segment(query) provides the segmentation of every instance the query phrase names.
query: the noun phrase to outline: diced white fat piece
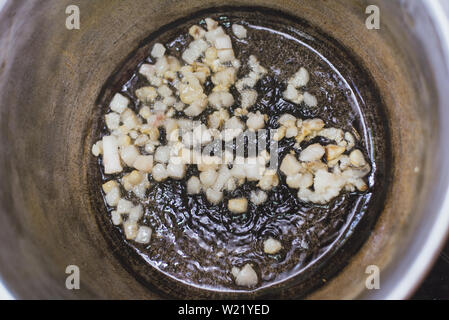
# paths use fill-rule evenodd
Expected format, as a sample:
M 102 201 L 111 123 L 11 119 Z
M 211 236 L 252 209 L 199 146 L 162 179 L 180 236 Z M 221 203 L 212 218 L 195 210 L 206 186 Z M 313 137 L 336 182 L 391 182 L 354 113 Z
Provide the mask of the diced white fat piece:
M 207 29 L 209 30 L 205 33 L 205 37 L 209 42 L 214 43 L 216 38 L 220 37 L 226 34 L 221 26 L 213 29 Z
M 260 113 L 260 111 L 255 112 L 257 113 L 252 113 L 252 112 L 248 114 L 248 118 L 246 122 L 246 123 L 248 127 L 249 128 L 255 131 L 261 129 L 265 126 L 265 119 L 264 115 Z
M 122 223 L 122 219 L 121 214 L 120 214 L 115 210 L 111 212 L 111 219 L 114 225 L 120 225 Z
M 162 57 L 157 59 L 157 61 L 154 65 L 155 70 L 156 74 L 160 77 L 164 76 L 164 74 L 168 71 L 170 66 L 169 66 L 167 58 L 164 56 Z
M 190 194 L 196 194 L 200 193 L 201 189 L 201 183 L 199 178 L 195 176 L 192 176 L 187 182 L 187 193 Z
M 210 128 L 217 129 L 226 121 L 230 118 L 228 111 L 224 109 L 219 109 L 221 110 L 216 111 L 209 115 L 208 120 L 208 124 Z
M 217 51 L 218 57 L 220 62 L 223 63 L 229 62 L 234 60 L 235 58 L 234 51 L 231 49 L 221 49 Z
M 219 92 L 214 92 L 209 95 L 208 99 L 209 105 L 215 108 L 215 109 L 219 109 L 225 107 L 229 107 L 233 105 L 234 103 L 234 98 L 232 94 L 228 92 L 222 91 L 217 91 Z
M 298 128 L 296 127 L 289 127 L 286 129 L 285 136 L 286 138 L 290 138 L 295 137 L 298 135 Z
M 308 173 L 298 173 L 294 175 L 287 176 L 286 181 L 287 185 L 291 188 L 296 189 L 303 188 L 307 188 L 313 185 L 313 176 L 312 174 L 307 172 Z
M 321 159 L 325 153 L 325 148 L 318 143 L 316 143 L 309 146 L 300 153 L 299 159 L 302 161 L 307 162 L 316 161 Z
M 181 179 L 185 176 L 186 170 L 185 164 L 183 163 L 179 163 L 175 162 L 175 163 L 170 161 L 170 162 L 167 167 L 167 175 L 172 178 L 177 180 Z
M 131 109 L 126 109 L 121 115 L 121 121 L 122 121 L 125 128 L 129 130 L 132 130 L 139 126 L 139 121 L 136 115 Z
M 166 85 L 161 85 L 157 90 L 158 94 L 163 97 L 168 97 L 172 95 L 173 93 L 171 89 Z
M 175 105 L 176 103 L 176 98 L 172 96 L 168 97 L 165 97 L 162 101 L 167 107 L 171 107 Z
M 245 89 L 241 91 L 241 107 L 245 109 L 246 109 L 252 106 L 256 103 L 257 99 L 257 91 L 252 89 Z
M 206 191 L 206 197 L 209 202 L 216 205 L 217 204 L 221 202 L 223 198 L 223 192 L 215 190 L 212 188 L 208 188 Z
M 144 150 L 148 153 L 154 153 L 156 148 L 154 144 L 151 142 L 150 142 L 146 144 Z
M 246 198 L 236 198 L 234 199 L 230 199 L 228 202 L 228 208 L 231 212 L 239 214 L 241 213 L 245 213 L 247 210 L 248 202 Z
M 303 127 L 304 127 L 311 131 L 317 131 L 322 130 L 325 124 L 323 120 L 318 118 L 313 118 L 315 119 L 308 119 L 304 121 L 303 122 Z
M 98 157 L 101 153 L 102 155 L 103 149 L 102 144 L 102 140 L 98 140 L 92 147 L 92 154 L 96 157 Z
M 253 88 L 256 84 L 259 78 L 258 76 L 254 77 L 247 76 L 239 80 L 235 83 L 235 86 L 239 92 L 241 92 L 247 88 Z
M 136 238 L 138 231 L 138 226 L 135 222 L 131 221 L 126 221 L 123 226 L 126 238 L 129 240 L 133 240 Z
M 261 77 L 262 75 L 267 73 L 267 70 L 263 67 L 260 64 L 256 56 L 252 55 L 249 57 L 248 64 L 249 66 L 252 71 L 253 72 L 257 75 L 256 76 L 257 79 Z
M 257 181 L 261 179 L 264 171 L 265 171 L 265 165 L 260 165 L 256 160 L 252 161 L 249 161 L 244 165 L 246 174 L 246 178 L 250 181 Z
M 103 163 L 106 174 L 111 174 L 121 172 L 123 169 L 120 162 L 120 159 L 116 137 L 112 136 L 104 136 L 102 140 L 103 144 Z
M 235 83 L 236 73 L 236 69 L 232 67 L 229 67 L 225 69 L 218 72 L 213 75 L 211 79 L 214 84 L 218 86 L 219 85 L 224 87 L 228 87 Z
M 238 117 L 234 116 L 225 122 L 225 128 L 226 130 L 230 130 L 232 131 L 228 131 L 229 135 L 223 140 L 227 141 L 231 140 L 236 137 L 241 133 L 242 133 L 245 127 L 245 126 Z
M 341 146 L 335 145 L 330 144 L 325 147 L 326 155 L 326 159 L 327 161 L 331 161 L 339 157 L 346 149 L 346 148 Z
M 157 75 L 156 72 L 156 66 L 154 65 L 146 64 L 142 64 L 142 65 L 139 70 L 139 73 L 146 77 L 150 84 L 154 86 L 158 86 L 162 85 L 162 78 Z M 159 72 L 164 71 L 159 68 L 159 71 Z M 159 64 L 159 67 L 162 67 L 162 61 L 160 66 Z
M 119 187 L 117 186 L 113 188 L 108 192 L 106 193 L 105 198 L 106 201 L 109 206 L 117 206 L 119 202 L 121 196 Z
M 284 158 L 282 162 L 279 170 L 287 176 L 291 176 L 296 174 L 302 169 L 301 165 L 294 155 L 290 154 L 287 154 Z
M 233 178 L 231 178 L 226 182 L 225 186 L 225 190 L 226 190 L 230 192 L 234 191 L 237 187 L 236 180 Z
M 308 71 L 303 67 L 301 67 L 294 75 L 289 81 L 289 84 L 291 84 L 295 87 L 302 87 L 306 86 L 310 79 L 310 77 Z
M 193 62 L 197 60 L 204 52 L 208 47 L 209 46 L 206 41 L 200 38 L 193 41 L 189 44 L 188 48 L 184 51 L 181 58 L 189 64 L 193 64 Z
M 205 20 L 207 28 L 210 32 L 210 30 L 215 30 L 218 26 L 218 22 L 214 20 L 211 18 L 206 18 Z
M 320 131 L 316 134 L 319 136 L 327 138 L 327 139 L 335 141 L 336 143 L 340 145 L 340 143 L 344 138 L 344 132 L 342 129 L 336 128 L 325 128 Z
M 154 166 L 152 170 L 152 175 L 154 179 L 155 180 L 160 182 L 168 178 L 167 170 L 166 169 L 164 165 L 159 163 Z
M 128 219 L 130 221 L 137 222 L 143 215 L 143 209 L 142 205 L 138 205 L 133 207 L 129 210 L 129 214 Z
M 314 191 L 309 190 L 311 189 L 303 188 L 299 189 L 298 194 L 299 199 L 304 201 L 323 204 L 328 202 L 332 199 L 338 196 L 345 183 L 344 179 L 338 174 L 331 173 L 324 169 L 320 169 L 315 172 L 314 183 Z
M 137 89 L 135 93 L 138 99 L 146 103 L 148 103 L 153 102 L 156 98 L 158 94 L 155 88 L 151 86 L 146 86 L 138 89 Z M 144 118 L 148 118 L 146 117 L 142 115 Z
M 120 154 L 121 158 L 125 164 L 129 167 L 133 167 L 134 163 L 135 162 L 137 157 L 140 155 L 139 151 L 136 146 L 132 145 L 127 145 L 129 146 L 125 146 L 120 149 Z
M 239 269 L 234 269 L 235 277 L 235 283 L 240 286 L 248 287 L 252 287 L 256 286 L 258 282 L 258 278 L 257 274 L 254 270 L 250 264 L 246 264 L 243 268 L 236 273 L 236 271 Z
M 199 100 L 195 100 L 190 106 L 184 109 L 185 116 L 186 115 L 190 117 L 194 117 L 199 115 L 203 112 L 207 105 L 207 98 L 200 98 Z
M 135 160 L 133 164 L 134 168 L 135 168 L 140 171 L 147 173 L 151 172 L 153 165 L 153 156 L 149 155 L 138 155 Z
M 189 28 L 189 33 L 194 39 L 198 39 L 204 37 L 206 32 L 204 29 L 197 25 L 194 25 Z
M 207 188 L 213 185 L 215 182 L 218 176 L 217 172 L 214 170 L 208 170 L 200 173 L 200 180 L 202 184 L 205 188 Z
M 121 94 L 120 93 L 116 93 L 113 98 L 110 104 L 110 106 L 111 110 L 118 113 L 122 113 L 128 106 L 129 102 L 129 99 Z
M 264 252 L 268 254 L 275 254 L 279 252 L 282 248 L 282 246 L 281 242 L 271 237 L 270 237 L 266 240 L 265 240 L 263 244 L 264 248 Z
M 229 179 L 233 179 L 232 178 L 231 170 L 228 169 L 227 165 L 222 165 L 219 171 L 216 179 L 213 185 L 213 189 L 217 191 L 221 191 L 226 185 Z
M 338 175 L 334 174 L 322 169 L 315 172 L 314 183 L 314 188 L 316 193 L 321 194 L 329 193 L 329 190 L 331 195 L 329 200 L 334 197 L 338 195 L 344 183 L 343 179 Z
M 212 142 L 213 138 L 209 129 L 203 124 L 199 125 L 197 125 L 193 130 L 192 135 L 193 133 L 193 143 L 196 145 L 204 145 L 209 143 Z
M 153 47 L 151 52 L 151 56 L 153 56 L 155 58 L 160 58 L 164 56 L 166 50 L 164 46 L 160 43 L 156 43 Z
M 242 179 L 246 178 L 246 170 L 244 162 L 239 163 L 238 159 L 239 157 L 236 158 L 237 161 L 234 163 L 232 168 L 231 171 L 232 176 L 233 176 L 238 179 Z
M 110 180 L 102 185 L 102 187 L 103 191 L 107 194 L 108 193 L 119 186 L 117 181 L 113 180 Z
M 258 205 L 263 204 L 268 198 L 268 197 L 267 193 L 261 190 L 255 190 L 257 191 L 252 190 L 250 194 L 250 200 L 253 204 Z
M 167 56 L 167 61 L 169 65 L 169 68 L 171 72 L 166 73 L 164 76 L 166 79 L 173 81 L 173 80 L 176 81 L 177 80 L 176 77 L 177 77 L 176 72 L 180 70 L 181 66 L 181 64 L 179 60 L 176 57 L 172 56 Z M 171 78 L 170 76 L 168 79 L 167 74 L 170 74 Z
M 141 134 L 135 139 L 134 144 L 134 145 L 139 147 L 143 146 L 147 143 L 149 142 L 149 137 L 145 134 Z
M 365 165 L 366 163 L 366 161 L 361 151 L 357 149 L 356 149 L 352 151 L 349 156 L 351 164 L 356 167 L 360 167 Z
M 240 39 L 246 38 L 247 36 L 247 32 L 246 28 L 241 25 L 237 24 L 233 24 L 232 26 L 232 30 L 235 36 L 236 36 Z
M 133 207 L 133 203 L 130 201 L 122 198 L 122 199 L 119 200 L 117 206 L 117 212 L 120 214 L 126 214 L 130 212 L 130 211 Z
M 214 41 L 215 48 L 218 50 L 223 49 L 232 49 L 232 45 L 231 38 L 227 35 L 221 35 L 223 36 L 216 37 Z
M 140 183 L 136 185 L 132 188 L 132 191 L 138 198 L 143 199 L 144 199 L 146 195 L 146 191 L 150 185 L 148 180 L 148 176 L 145 174 Z
M 353 135 L 351 133 L 347 132 L 344 134 L 344 138 L 347 142 L 347 146 L 346 148 L 348 151 L 352 149 L 355 145 L 355 139 Z
M 304 98 L 304 102 L 307 106 L 312 107 L 316 107 L 318 103 L 316 97 L 308 92 L 306 92 L 303 94 Z
M 154 156 L 154 161 L 161 163 L 168 163 L 170 156 L 170 146 L 159 146 L 156 150 Z
M 154 111 L 159 112 L 163 112 L 167 110 L 167 105 L 161 101 L 156 101 L 153 106 Z
M 284 114 L 279 118 L 278 123 L 288 128 L 288 127 L 292 127 L 296 126 L 297 118 L 290 114 Z
M 304 100 L 304 95 L 296 89 L 293 85 L 289 84 L 283 94 L 284 99 L 288 100 L 294 103 L 299 104 Z
M 152 233 L 152 229 L 146 226 L 140 226 L 138 229 L 137 234 L 134 240 L 134 241 L 138 243 L 147 244 L 150 242 Z
M 268 191 L 272 189 L 273 187 L 278 185 L 278 177 L 275 171 L 273 170 L 266 170 L 262 178 L 257 185 L 257 186 L 263 190 Z
M 109 130 L 113 130 L 119 128 L 120 124 L 120 116 L 118 113 L 112 112 L 105 115 L 105 119 L 106 125 Z

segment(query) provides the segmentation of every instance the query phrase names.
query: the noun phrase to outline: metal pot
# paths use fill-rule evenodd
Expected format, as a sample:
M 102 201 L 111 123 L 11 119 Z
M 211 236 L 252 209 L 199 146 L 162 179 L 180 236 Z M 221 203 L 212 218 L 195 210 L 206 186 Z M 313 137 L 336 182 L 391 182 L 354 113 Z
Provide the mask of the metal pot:
M 37 2 L 18 0 L 8 2 L 0 15 L 0 243 L 0 272 L 4 284 L 16 298 L 162 298 L 156 287 L 144 285 L 130 273 L 116 257 L 100 231 L 96 218 L 96 206 L 89 193 L 90 146 L 94 140 L 93 131 L 98 114 L 95 103 L 102 86 L 119 63 L 151 33 L 167 23 L 205 8 L 219 6 L 223 3 L 217 0 L 153 1 L 78 1 L 82 27 L 78 30 L 67 30 L 65 23 L 68 0 Z M 430 267 L 445 240 L 449 224 L 449 168 L 445 165 L 449 155 L 449 146 L 444 139 L 449 136 L 449 128 L 444 124 L 449 118 L 449 65 L 449 22 L 439 1 L 387 1 L 339 0 L 330 2 L 325 0 L 305 1 L 230 0 L 225 4 L 230 6 L 255 5 L 283 11 L 308 21 L 338 41 L 360 59 L 377 84 L 385 106 L 391 133 L 392 157 L 391 182 L 384 208 L 368 239 L 342 270 L 318 289 L 307 296 L 313 299 L 384 298 L 395 299 L 409 297 Z M 67 265 L 78 265 L 81 271 L 81 290 L 67 290 L 65 283 Z M 366 8 L 370 3 L 380 7 L 381 24 L 379 31 L 365 28 Z M 380 290 L 368 290 L 365 285 L 368 265 L 376 265 L 380 270 Z

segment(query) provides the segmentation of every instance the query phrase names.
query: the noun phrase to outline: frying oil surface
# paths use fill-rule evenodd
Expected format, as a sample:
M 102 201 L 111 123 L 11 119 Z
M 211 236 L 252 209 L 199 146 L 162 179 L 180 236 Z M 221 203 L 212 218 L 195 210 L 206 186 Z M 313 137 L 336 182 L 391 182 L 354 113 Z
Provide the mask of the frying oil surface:
M 222 14 L 206 14 L 220 22 L 232 39 L 235 54 L 242 61 L 247 61 L 250 55 L 255 55 L 268 72 L 257 84 L 258 99 L 251 111 L 258 111 L 269 116 L 265 126 L 268 130 L 278 128 L 278 118 L 286 113 L 305 119 L 318 117 L 328 125 L 359 133 L 361 138 L 356 144 L 370 160 L 372 169 L 369 178 L 369 189 L 365 192 L 343 192 L 328 204 L 323 205 L 301 202 L 294 191 L 286 185 L 284 176 L 279 171 L 280 184 L 268 192 L 268 200 L 258 207 L 249 202 L 246 214 L 236 215 L 228 211 L 226 199 L 248 196 L 251 191 L 256 189 L 256 183 L 247 182 L 232 192 L 225 193 L 224 201 L 216 205 L 211 205 L 204 194 L 187 195 L 186 182 L 191 176 L 199 174 L 195 166 L 190 166 L 184 179 L 180 180 L 169 179 L 155 184 L 150 177 L 150 187 L 144 200 L 138 199 L 129 194 L 129 198 L 144 205 L 142 224 L 152 228 L 153 234 L 149 245 L 140 245 L 122 238 L 126 245 L 136 251 L 148 264 L 148 268 L 155 268 L 174 278 L 195 286 L 217 290 L 242 290 L 235 282 L 231 271 L 234 266 L 253 265 L 259 277 L 258 287 L 264 287 L 301 273 L 315 263 L 330 258 L 352 234 L 349 224 L 362 218 L 366 215 L 375 215 L 379 204 L 371 201 L 374 192 L 384 192 L 376 189 L 377 179 L 383 179 L 383 158 L 373 158 L 374 150 L 380 150 L 377 156 L 382 157 L 383 145 L 384 133 L 372 109 L 381 108 L 370 95 L 363 96 L 366 84 L 356 87 L 354 81 L 365 78 L 363 70 L 356 67 L 341 71 L 340 66 L 353 61 L 344 61 L 344 55 L 334 55 L 338 47 L 333 48 L 283 19 L 258 13 L 236 12 Z M 282 98 L 287 79 L 303 65 L 311 74 L 308 90 L 318 98 L 318 107 L 298 106 Z M 154 43 L 163 43 L 170 54 L 179 58 L 191 40 L 188 34 L 189 26 L 203 22 L 200 18 L 196 17 L 172 27 L 151 40 L 150 49 Z M 155 63 L 150 58 L 135 65 L 135 72 L 123 85 L 122 93 L 131 99 L 131 108 L 138 112 L 139 105 L 134 91 L 148 83 L 137 71 L 142 63 Z M 270 237 L 280 240 L 283 248 L 276 254 L 268 255 L 264 252 L 263 241 Z M 283 158 L 293 147 L 296 139 L 290 138 L 279 141 L 279 159 Z M 245 26 L 248 34 L 244 40 L 236 38 L 230 29 L 233 22 Z M 315 142 L 326 144 L 326 139 L 317 137 L 300 145 L 302 149 Z M 249 72 L 244 64 L 238 72 L 238 79 Z M 205 123 L 209 113 L 205 112 L 198 118 Z M 231 114 L 239 105 L 237 100 L 230 109 Z M 206 95 L 213 88 L 206 82 Z M 102 173 L 105 182 L 110 177 Z

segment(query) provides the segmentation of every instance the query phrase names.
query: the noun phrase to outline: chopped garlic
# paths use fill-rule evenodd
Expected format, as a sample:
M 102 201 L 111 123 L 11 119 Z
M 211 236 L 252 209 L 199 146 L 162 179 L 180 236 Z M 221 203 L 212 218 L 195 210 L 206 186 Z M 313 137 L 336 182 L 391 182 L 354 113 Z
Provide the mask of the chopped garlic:
M 168 178 L 168 174 L 166 169 L 164 165 L 159 163 L 154 166 L 152 170 L 152 174 L 153 178 L 157 181 L 162 181 Z
M 104 136 L 102 142 L 103 140 L 103 162 L 106 175 L 107 174 L 111 174 L 121 172 L 123 169 L 121 165 L 120 160 L 118 149 L 117 140 L 114 136 Z
M 190 194 L 196 194 L 200 193 L 201 189 L 201 184 L 200 179 L 197 178 L 199 177 L 193 176 L 187 181 L 187 193 Z
M 247 32 L 246 27 L 245 29 L 242 25 L 234 24 L 232 26 L 232 30 L 235 35 L 240 39 L 242 39 L 247 37 Z
M 153 47 L 152 52 L 151 50 L 151 55 L 156 58 L 160 58 L 164 56 L 166 50 L 164 46 L 162 44 L 158 43 L 156 43 Z
M 361 151 L 357 149 L 356 149 L 352 151 L 349 156 L 352 165 L 353 165 L 356 167 L 361 167 L 365 165 L 366 163 L 366 162 L 363 155 Z
M 250 195 L 250 200 L 253 204 L 258 205 L 262 204 L 268 199 L 268 195 L 264 191 L 260 190 L 255 191 L 253 190 Z
M 127 108 L 129 103 L 129 99 L 121 94 L 120 93 L 116 93 L 113 98 L 110 104 L 110 106 L 111 110 L 120 114 L 121 113 Z
M 279 252 L 282 248 L 282 246 L 281 242 L 270 237 L 266 240 L 265 240 L 263 244 L 264 248 L 264 252 L 268 254 L 275 254 Z
M 238 198 L 234 199 L 230 199 L 228 202 L 228 208 L 231 212 L 236 213 L 245 213 L 247 210 L 248 202 L 246 198 Z
M 318 160 L 322 158 L 325 153 L 325 150 L 323 146 L 322 146 L 318 143 L 309 146 L 300 153 L 299 159 L 302 161 L 309 162 Z
M 250 264 L 246 264 L 240 271 L 238 268 L 234 269 L 235 283 L 240 286 L 249 287 L 254 287 L 258 282 L 258 278 L 257 274 L 254 270 Z
M 304 103 L 308 106 L 312 107 L 316 107 L 318 103 L 316 97 L 308 92 L 306 92 L 303 94 L 304 98 Z
M 138 227 L 136 223 L 131 221 L 126 221 L 124 224 L 124 229 L 125 235 L 128 240 L 132 240 L 135 239 L 138 233 Z
M 151 172 L 153 165 L 153 156 L 149 155 L 138 155 L 135 160 L 133 164 L 133 165 L 137 170 L 148 173 Z
M 249 113 L 248 115 L 248 119 L 246 123 L 249 129 L 256 131 L 257 130 L 261 129 L 265 126 L 265 122 L 264 119 L 265 119 L 264 115 L 260 113 L 260 111 L 255 112 L 257 113 Z
M 152 229 L 148 227 L 144 226 L 140 226 L 138 230 L 135 238 L 134 241 L 138 243 L 147 244 L 150 242 L 151 237 L 152 233 Z
M 211 203 L 216 205 L 216 204 L 220 203 L 223 198 L 223 193 L 219 191 L 217 191 L 211 188 L 208 188 L 206 191 L 206 196 L 208 201 Z
M 279 170 L 287 176 L 291 176 L 296 174 L 301 170 L 301 166 L 295 156 L 291 154 L 287 154 L 284 158 L 282 162 Z

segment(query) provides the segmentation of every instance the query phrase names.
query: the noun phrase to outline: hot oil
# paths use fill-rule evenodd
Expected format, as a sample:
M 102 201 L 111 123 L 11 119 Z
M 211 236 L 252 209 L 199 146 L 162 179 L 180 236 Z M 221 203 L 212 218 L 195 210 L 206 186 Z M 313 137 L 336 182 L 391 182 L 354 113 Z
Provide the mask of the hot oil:
M 195 167 L 189 168 L 185 179 L 178 181 L 169 179 L 159 184 L 150 179 L 151 186 L 144 201 L 128 196 L 146 207 L 142 223 L 154 229 L 150 244 L 145 246 L 126 241 L 119 226 L 111 228 L 109 220 L 102 220 L 118 236 L 128 249 L 138 254 L 146 262 L 136 270 L 140 279 L 155 268 L 170 277 L 194 287 L 225 292 L 245 289 L 235 285 L 231 271 L 232 267 L 252 263 L 259 276 L 258 289 L 285 283 L 299 284 L 304 293 L 320 284 L 340 269 L 366 238 L 382 206 L 388 183 L 389 144 L 388 133 L 381 100 L 373 83 L 360 62 L 336 42 L 303 21 L 264 11 L 265 10 L 221 10 L 204 12 L 176 23 L 149 37 L 145 44 L 146 56 L 154 43 L 159 42 L 165 45 L 169 54 L 179 58 L 191 40 L 187 30 L 192 24 L 204 23 L 203 18 L 211 17 L 217 20 L 231 37 L 236 56 L 242 63 L 237 78 L 247 75 L 246 61 L 250 55 L 255 55 L 263 66 L 269 70 L 268 74 L 257 83 L 258 99 L 254 109 L 270 115 L 265 128 L 272 129 L 278 127 L 277 119 L 286 112 L 305 119 L 317 117 L 323 119 L 328 127 L 337 127 L 361 135 L 357 145 L 371 161 L 372 170 L 369 176 L 369 189 L 365 192 L 345 192 L 326 205 L 304 203 L 297 198 L 296 191 L 287 187 L 283 175 L 278 171 L 282 183 L 268 193 L 268 201 L 257 207 L 250 203 L 246 214 L 234 215 L 226 207 L 227 199 L 242 196 L 248 197 L 250 191 L 256 189 L 255 183 L 246 183 L 231 193 L 225 193 L 225 199 L 218 206 L 211 205 L 203 195 L 186 195 L 186 181 L 193 175 L 199 175 Z M 137 54 L 125 64 L 134 72 L 126 79 L 120 71 L 110 79 L 108 95 L 102 98 L 104 113 L 114 91 L 122 85 L 122 93 L 132 98 L 134 111 L 140 109 L 134 91 L 148 82 L 136 72 L 142 63 L 155 63 L 149 58 L 136 60 Z M 306 89 L 318 98 L 318 107 L 299 106 L 282 99 L 287 80 L 302 66 L 310 72 L 310 81 Z M 277 254 L 269 256 L 263 252 L 263 241 L 270 236 L 281 241 L 284 248 Z M 243 24 L 249 33 L 246 39 L 236 39 L 230 28 L 233 23 Z M 294 139 L 283 139 L 279 145 L 279 160 L 292 149 Z M 315 139 L 301 144 L 301 148 L 318 141 Z M 205 112 L 199 119 L 204 121 L 209 113 Z M 239 106 L 238 97 L 231 111 Z M 104 182 L 111 177 L 101 174 Z M 113 243 L 117 247 L 124 245 Z

